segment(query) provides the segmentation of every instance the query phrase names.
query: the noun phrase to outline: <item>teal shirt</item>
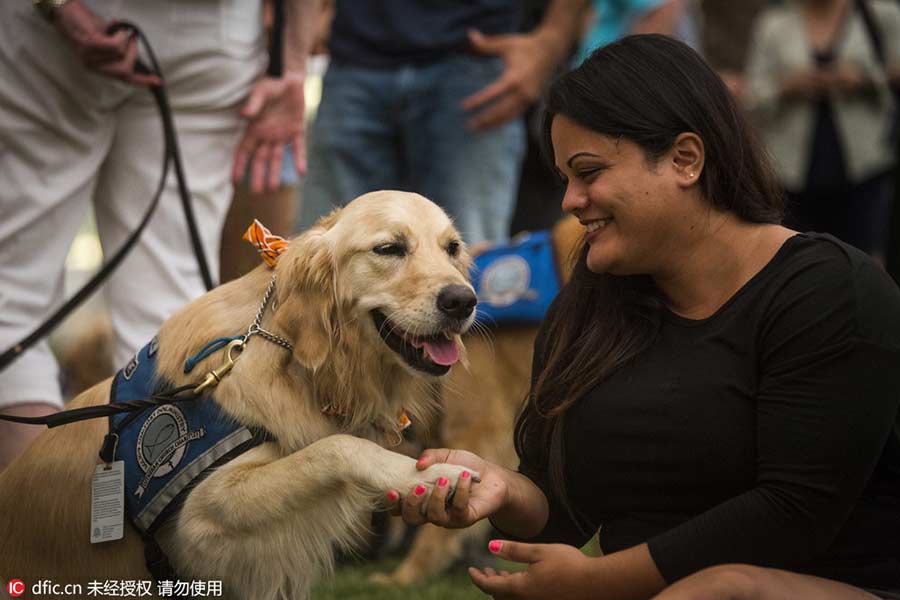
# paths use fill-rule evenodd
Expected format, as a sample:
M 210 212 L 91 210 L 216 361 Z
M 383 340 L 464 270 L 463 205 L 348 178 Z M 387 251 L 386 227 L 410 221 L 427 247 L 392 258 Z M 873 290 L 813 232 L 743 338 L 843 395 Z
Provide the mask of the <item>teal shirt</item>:
M 635 20 L 645 13 L 663 4 L 665 0 L 593 0 L 593 5 L 596 15 L 596 20 L 593 26 L 585 35 L 573 64 L 578 66 L 595 49 L 610 43 L 629 33 Z

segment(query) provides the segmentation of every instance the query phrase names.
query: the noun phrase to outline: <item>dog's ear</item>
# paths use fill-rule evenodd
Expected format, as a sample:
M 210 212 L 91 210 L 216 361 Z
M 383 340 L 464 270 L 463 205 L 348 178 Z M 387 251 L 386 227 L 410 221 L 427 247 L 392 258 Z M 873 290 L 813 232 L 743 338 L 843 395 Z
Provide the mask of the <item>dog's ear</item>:
M 316 370 L 323 364 L 329 353 L 336 331 L 335 271 L 332 253 L 325 237 L 326 228 L 320 223 L 291 242 L 287 250 L 280 258 L 276 267 L 277 285 L 277 307 L 275 311 L 275 323 L 279 330 L 285 333 L 294 345 L 293 353 L 296 360 L 307 369 Z

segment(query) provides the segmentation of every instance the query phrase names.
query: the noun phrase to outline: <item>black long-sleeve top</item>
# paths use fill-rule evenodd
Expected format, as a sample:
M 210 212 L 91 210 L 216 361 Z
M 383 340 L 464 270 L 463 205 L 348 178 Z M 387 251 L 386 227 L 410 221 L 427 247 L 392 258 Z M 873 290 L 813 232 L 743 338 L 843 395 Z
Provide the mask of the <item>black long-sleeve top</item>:
M 710 318 L 690 321 L 666 310 L 656 340 L 647 351 L 605 380 L 566 412 L 564 434 L 565 480 L 571 506 L 584 522 L 578 528 L 548 489 L 548 474 L 523 456 L 519 469 L 545 491 L 551 503 L 550 521 L 536 540 L 583 545 L 598 528 L 600 546 L 606 554 L 645 542 L 662 575 L 670 582 L 717 563 L 745 563 L 790 569 L 870 587 L 900 590 L 900 291 L 866 255 L 828 236 L 802 233 L 789 239 L 772 260 Z M 541 371 L 544 330 L 536 342 L 534 375 Z

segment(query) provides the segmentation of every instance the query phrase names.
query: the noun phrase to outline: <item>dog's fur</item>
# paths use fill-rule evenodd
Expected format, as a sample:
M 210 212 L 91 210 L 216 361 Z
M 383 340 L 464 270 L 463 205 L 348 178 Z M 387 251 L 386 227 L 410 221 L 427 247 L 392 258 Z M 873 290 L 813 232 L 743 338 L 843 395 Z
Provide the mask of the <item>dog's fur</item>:
M 514 469 L 517 465 L 517 457 L 513 445 L 513 424 L 529 388 L 533 346 L 538 326 L 501 326 L 487 333 L 471 333 L 465 337 L 468 359 L 467 368 L 455 368 L 446 378 L 443 392 L 444 408 L 440 422 L 439 437 L 444 447 L 469 450 L 494 463 Z M 462 556 L 465 544 L 486 539 L 490 529 L 490 524 L 486 520 L 464 529 L 447 529 L 427 524 L 420 528 L 406 557 L 392 573 L 372 577 L 378 583 L 409 585 L 441 572 Z M 576 218 L 568 217 L 556 223 L 551 234 L 558 271 L 563 281 L 568 281 L 575 252 L 585 231 Z
M 414 421 L 427 422 L 434 412 L 437 379 L 411 367 L 382 340 L 369 311 L 380 308 L 394 326 L 414 336 L 446 331 L 461 348 L 460 336 L 471 323 L 471 317 L 450 322 L 436 307 L 436 295 L 448 285 L 468 285 L 469 258 L 463 246 L 453 257 L 447 245 L 459 236 L 442 210 L 417 194 L 385 191 L 368 194 L 329 215 L 295 240 L 277 262 L 274 300 L 261 325 L 293 342 L 293 353 L 260 337 L 252 337 L 230 373 L 210 393 L 223 410 L 243 424 L 264 428 L 278 439 L 247 452 L 216 471 L 190 492 L 179 515 L 162 528 L 157 538 L 182 579 L 222 580 L 228 598 L 304 598 L 318 574 L 329 569 L 334 546 L 350 548 L 388 489 L 409 490 L 420 480 L 430 485 L 444 475 L 454 484 L 463 469 L 449 464 L 417 472 L 414 460 L 381 447 L 399 436 L 398 414 L 404 409 Z M 95 419 L 48 430 L 0 478 L 0 578 L 80 583 L 93 579 L 147 579 L 141 541 L 135 530 L 127 528 L 124 541 L 89 545 L 91 479 L 107 420 Z M 184 375 L 181 363 L 211 339 L 243 332 L 254 319 L 272 272 L 262 265 L 244 277 L 211 291 L 169 319 L 159 331 L 159 374 L 175 386 L 189 384 L 224 360 L 220 352 L 205 359 L 191 375 Z M 107 403 L 111 383 L 108 379 L 76 397 L 69 408 Z M 385 256 L 372 251 L 378 245 L 398 241 L 406 245 L 407 256 Z

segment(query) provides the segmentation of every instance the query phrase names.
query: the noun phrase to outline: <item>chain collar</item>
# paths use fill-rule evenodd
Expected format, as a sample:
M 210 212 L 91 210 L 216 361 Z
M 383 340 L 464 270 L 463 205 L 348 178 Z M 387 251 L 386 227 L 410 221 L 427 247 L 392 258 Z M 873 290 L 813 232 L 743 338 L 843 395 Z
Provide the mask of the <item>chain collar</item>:
M 285 338 L 264 329 L 260 325 L 262 317 L 275 289 L 276 275 L 273 271 L 272 277 L 266 290 L 263 299 L 253 322 L 242 339 L 242 344 L 246 344 L 249 338 L 254 335 L 258 335 L 272 342 L 281 346 L 290 351 L 293 351 L 293 346 L 291 342 Z

